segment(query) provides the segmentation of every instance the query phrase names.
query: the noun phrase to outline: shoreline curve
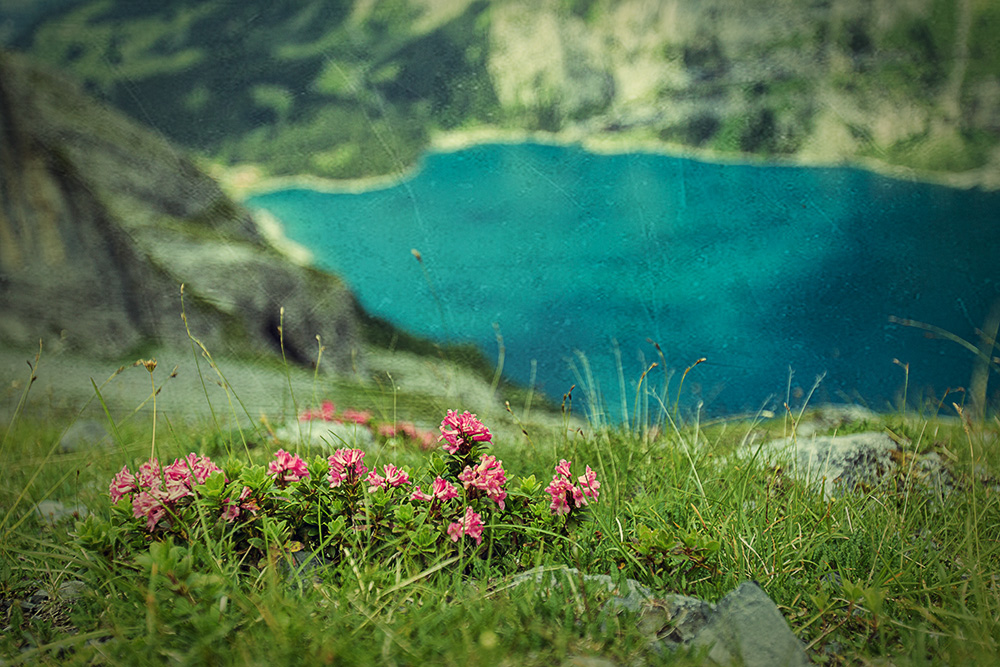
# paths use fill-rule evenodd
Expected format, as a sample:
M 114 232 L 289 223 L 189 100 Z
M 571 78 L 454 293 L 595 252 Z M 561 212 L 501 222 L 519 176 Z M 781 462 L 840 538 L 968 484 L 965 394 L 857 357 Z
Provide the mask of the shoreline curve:
M 535 143 L 556 146 L 576 146 L 598 155 L 616 155 L 630 153 L 644 153 L 723 164 L 761 166 L 780 166 L 814 168 L 850 168 L 863 170 L 898 180 L 926 183 L 957 189 L 1000 190 L 1000 171 L 986 167 L 959 173 L 949 172 L 925 171 L 864 157 L 829 159 L 809 156 L 765 157 L 742 153 L 729 153 L 697 148 L 629 135 L 602 134 L 571 128 L 556 133 L 525 130 L 482 127 L 458 131 L 443 132 L 433 135 L 423 154 L 456 152 L 481 145 L 498 144 Z M 258 164 L 242 164 L 231 166 L 212 164 L 208 170 L 230 195 L 242 203 L 251 197 L 288 189 L 304 189 L 337 194 L 356 194 L 394 187 L 414 177 L 422 169 L 421 160 L 395 173 L 350 179 L 332 179 L 309 174 L 271 176 Z

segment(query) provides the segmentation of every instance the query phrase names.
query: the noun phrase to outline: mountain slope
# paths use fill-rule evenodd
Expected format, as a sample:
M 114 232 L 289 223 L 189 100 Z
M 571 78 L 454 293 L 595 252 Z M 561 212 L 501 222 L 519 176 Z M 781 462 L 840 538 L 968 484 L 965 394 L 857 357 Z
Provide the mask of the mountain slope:
M 277 352 L 280 308 L 285 308 L 285 347 L 292 360 L 303 362 L 315 357 L 317 334 L 329 350 L 323 357 L 334 367 L 347 368 L 358 342 L 359 316 L 353 296 L 337 278 L 294 264 L 266 242 L 252 216 L 232 201 L 180 151 L 163 138 L 88 97 L 71 82 L 13 53 L 0 53 L 0 342 L 17 346 L 37 344 L 39 337 L 52 344 L 106 356 L 120 356 L 147 344 L 185 342 L 187 335 L 181 318 L 180 285 L 185 282 L 187 314 L 192 330 L 214 351 L 246 355 Z
M 412 164 L 436 133 L 481 128 L 562 132 L 565 136 L 634 141 L 734 155 L 762 155 L 826 161 L 874 160 L 934 172 L 967 173 L 974 182 L 999 180 L 1000 151 L 1000 5 L 972 0 L 910 0 L 892 3 L 857 0 L 709 0 L 694 3 L 677 0 L 425 0 L 194 3 L 184 0 L 144 3 L 85 0 L 27 30 L 15 45 L 73 73 L 90 89 L 184 145 L 224 162 L 258 162 L 272 173 L 312 173 L 333 178 L 395 173 Z

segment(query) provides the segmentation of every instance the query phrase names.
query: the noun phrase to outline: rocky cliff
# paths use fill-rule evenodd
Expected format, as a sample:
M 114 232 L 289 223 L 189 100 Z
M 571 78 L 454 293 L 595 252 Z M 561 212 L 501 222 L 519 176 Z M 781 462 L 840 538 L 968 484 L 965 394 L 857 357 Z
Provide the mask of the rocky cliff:
M 15 54 L 0 51 L 0 344 L 36 346 L 38 340 L 104 356 L 121 356 L 148 344 L 186 342 L 187 335 L 181 317 L 180 286 L 184 282 L 188 320 L 192 330 L 213 352 L 249 355 L 278 351 L 279 311 L 285 308 L 285 345 L 288 356 L 303 363 L 315 357 L 319 334 L 328 350 L 322 359 L 345 369 L 358 342 L 358 313 L 353 296 L 338 279 L 292 262 L 267 243 L 250 214 L 232 201 L 188 157 L 160 135 L 146 129 L 83 93 L 77 85 Z
M 135 3 L 80 0 L 22 31 L 10 42 L 71 73 L 93 91 L 178 142 L 226 163 L 252 162 L 273 173 L 311 173 L 334 178 L 394 173 L 412 164 L 435 136 L 472 130 L 552 132 L 562 137 L 705 151 L 715 155 L 776 157 L 825 162 L 872 161 L 936 174 L 962 174 L 965 182 L 1000 185 L 1000 3 L 969 0 L 512 0 L 329 0 Z

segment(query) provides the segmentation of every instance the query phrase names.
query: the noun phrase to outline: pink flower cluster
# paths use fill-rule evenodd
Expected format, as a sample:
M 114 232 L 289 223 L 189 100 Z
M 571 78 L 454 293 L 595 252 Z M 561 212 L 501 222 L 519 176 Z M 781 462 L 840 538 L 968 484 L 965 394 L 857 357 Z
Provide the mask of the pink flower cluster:
M 305 461 L 297 455 L 291 454 L 280 448 L 275 454 L 276 460 L 271 462 L 268 467 L 269 475 L 275 476 L 276 480 L 280 487 L 310 476 Z
M 339 417 L 336 413 L 336 406 L 332 401 L 324 399 L 319 410 L 305 410 L 299 416 L 299 421 L 311 421 L 315 420 L 331 422 L 344 423 L 349 422 L 361 425 L 368 425 L 372 417 L 372 413 L 368 411 L 360 411 L 348 408 Z
M 251 491 L 249 487 L 244 486 L 242 491 L 238 499 L 234 501 L 229 498 L 225 499 L 223 503 L 222 518 L 226 521 L 230 523 L 239 517 L 241 510 L 247 510 L 253 513 L 260 509 L 255 500 L 250 499 Z
M 361 480 L 368 470 L 363 463 L 365 452 L 359 449 L 345 449 L 336 450 L 328 459 L 330 467 L 328 478 L 330 489 L 343 485 L 352 486 Z
M 471 414 L 467 411 L 460 415 L 455 410 L 449 410 L 445 418 L 441 423 L 440 428 L 441 434 L 437 441 L 444 441 L 442 448 L 452 454 L 465 454 L 470 450 L 475 442 L 490 442 L 492 437 L 487 427 L 477 418 L 475 414 Z
M 347 409 L 342 414 L 340 420 L 345 423 L 349 422 L 364 426 L 368 424 L 372 418 L 372 413 L 369 411 L 360 411 L 352 409 Z
M 153 458 L 142 464 L 134 475 L 125 465 L 114 477 L 109 487 L 109 492 L 112 502 L 117 503 L 122 497 L 131 497 L 133 514 L 136 518 L 145 518 L 147 530 L 152 532 L 183 498 L 194 495 L 193 488 L 197 485 L 204 484 L 208 477 L 223 471 L 207 457 L 192 453 L 184 458 L 179 458 L 162 469 L 157 459 Z M 248 495 L 249 489 L 245 490 L 234 510 L 228 506 L 223 514 L 227 521 L 232 521 L 238 516 L 240 507 Z
M 506 492 L 503 487 L 507 479 L 501 462 L 491 455 L 483 454 L 478 465 L 474 467 L 468 466 L 458 475 L 458 479 L 462 482 L 465 489 L 475 489 L 484 493 L 487 497 L 496 502 L 500 509 L 504 509 L 505 505 Z
M 431 501 L 438 500 L 443 501 L 458 497 L 458 489 L 448 481 L 439 476 L 435 480 L 432 485 L 431 493 L 429 494 L 422 492 L 420 486 L 416 486 L 414 491 L 411 496 L 411 500 Z
M 600 484 L 591 468 L 587 465 L 585 474 L 577 478 L 577 484 L 573 484 L 570 470 L 571 462 L 563 459 L 555 468 L 555 474 L 550 484 L 545 490 L 552 498 L 550 509 L 554 515 L 567 515 L 571 510 L 570 502 L 578 509 L 588 505 L 588 498 L 598 499 Z
M 348 408 L 338 415 L 335 404 L 329 400 L 324 400 L 319 409 L 306 410 L 299 414 L 299 421 L 322 421 L 340 423 L 356 424 L 366 428 L 374 435 L 386 438 L 403 437 L 425 450 L 430 449 L 434 443 L 434 434 L 430 431 L 419 429 L 412 423 L 404 421 L 394 425 L 387 423 L 376 425 L 371 411 Z
M 408 474 L 404 471 L 391 464 L 386 464 L 383 468 L 385 476 L 378 475 L 376 470 L 374 469 L 368 474 L 367 481 L 369 485 L 369 492 L 372 493 L 380 489 L 385 489 L 391 486 L 393 488 L 410 483 Z
M 299 415 L 299 421 L 305 421 L 319 420 L 324 421 L 336 421 L 336 408 L 334 402 L 325 399 L 321 404 L 320 410 L 307 410 Z
M 475 539 L 477 546 L 481 544 L 482 538 L 483 523 L 479 514 L 473 511 L 472 507 L 467 507 L 464 516 L 460 522 L 454 522 L 450 524 L 447 529 L 447 533 L 453 542 L 458 542 L 463 536 L 467 535 Z
M 429 431 L 418 429 L 412 422 L 402 421 L 395 425 L 386 423 L 379 426 L 377 430 L 378 435 L 385 438 L 393 438 L 402 437 L 411 441 L 418 445 L 421 449 L 426 450 L 430 449 L 434 443 L 434 434 Z

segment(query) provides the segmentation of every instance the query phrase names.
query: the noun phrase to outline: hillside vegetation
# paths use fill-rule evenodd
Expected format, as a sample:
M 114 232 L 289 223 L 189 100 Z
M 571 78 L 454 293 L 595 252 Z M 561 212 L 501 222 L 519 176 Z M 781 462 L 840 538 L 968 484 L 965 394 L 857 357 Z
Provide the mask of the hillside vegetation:
M 1000 5 L 976 0 L 920 0 L 873 4 L 858 0 L 659 2 L 595 0 L 423 0 L 203 3 L 175 0 L 153 3 L 121 3 L 93 0 L 81 2 L 22 33 L 14 45 L 69 71 L 109 101 L 183 145 L 224 163 L 259 162 L 272 174 L 309 174 L 337 178 L 391 174 L 411 165 L 438 133 L 484 129 L 552 132 L 568 138 L 607 139 L 738 155 L 749 154 L 826 162 L 871 160 L 933 172 L 964 173 L 968 182 L 993 183 L 1000 168 Z

